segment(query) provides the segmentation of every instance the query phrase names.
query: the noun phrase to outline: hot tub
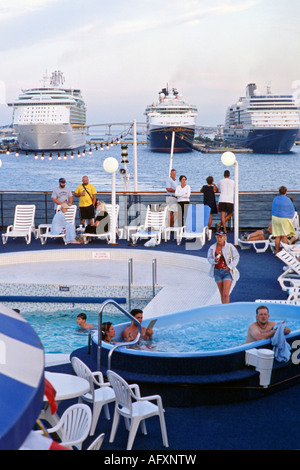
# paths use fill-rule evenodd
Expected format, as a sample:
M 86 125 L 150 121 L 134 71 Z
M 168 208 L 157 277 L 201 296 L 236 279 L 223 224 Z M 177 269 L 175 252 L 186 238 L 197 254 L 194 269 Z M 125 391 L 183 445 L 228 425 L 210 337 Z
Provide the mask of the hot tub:
M 177 351 L 173 340 L 171 350 L 159 351 L 156 346 L 155 341 L 143 344 L 139 347 L 121 347 L 112 353 L 111 368 L 131 382 L 138 382 L 145 393 L 160 393 L 166 402 L 173 405 L 184 406 L 205 403 L 217 403 L 255 398 L 278 388 L 284 384 L 290 385 L 296 382 L 299 374 L 299 365 L 290 361 L 286 363 L 274 363 L 270 386 L 264 390 L 259 384 L 259 374 L 254 368 L 245 366 L 245 351 L 252 348 L 261 348 L 272 349 L 271 340 L 266 340 L 245 344 L 247 329 L 249 324 L 255 321 L 256 309 L 260 304 L 252 302 L 240 302 L 224 305 L 214 305 L 201 307 L 158 317 L 154 330 L 154 337 L 159 335 L 159 331 L 163 329 L 186 332 L 189 328 L 191 336 L 193 331 L 192 325 L 198 324 L 203 338 L 203 333 L 208 321 L 210 325 L 214 322 L 214 328 L 207 331 L 207 337 L 220 336 L 224 330 L 224 324 L 228 323 L 228 329 L 235 328 L 236 320 L 240 316 L 244 317 L 244 323 L 239 344 L 204 350 L 199 347 L 199 341 L 195 340 L 195 346 L 197 350 Z M 286 337 L 291 346 L 300 336 L 300 306 L 275 303 L 266 303 L 269 309 L 271 320 L 278 321 L 284 320 L 293 331 Z M 102 343 L 101 362 L 101 369 L 106 372 L 108 354 L 112 346 L 106 343 Z M 121 341 L 121 334 L 123 330 L 129 323 L 115 325 L 116 333 L 115 341 Z M 92 340 L 92 353 L 96 358 L 97 350 L 97 334 Z M 148 326 L 149 320 L 143 322 L 143 326 Z

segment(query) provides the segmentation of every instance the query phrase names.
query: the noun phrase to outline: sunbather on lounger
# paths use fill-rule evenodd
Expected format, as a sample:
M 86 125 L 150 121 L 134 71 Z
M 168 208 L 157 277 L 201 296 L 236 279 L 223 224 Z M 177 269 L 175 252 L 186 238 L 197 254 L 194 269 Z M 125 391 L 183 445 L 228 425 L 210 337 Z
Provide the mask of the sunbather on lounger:
M 261 241 L 267 240 L 272 233 L 272 222 L 270 222 L 269 227 L 266 229 L 258 230 L 249 234 L 247 233 L 243 234 L 241 238 L 244 241 L 256 241 L 263 240 Z

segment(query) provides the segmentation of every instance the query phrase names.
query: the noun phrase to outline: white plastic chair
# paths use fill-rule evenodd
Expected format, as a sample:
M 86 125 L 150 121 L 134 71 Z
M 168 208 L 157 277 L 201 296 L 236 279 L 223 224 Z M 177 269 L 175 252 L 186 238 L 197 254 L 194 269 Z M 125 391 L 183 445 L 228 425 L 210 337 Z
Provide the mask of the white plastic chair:
M 105 435 L 104 433 L 101 433 L 90 445 L 87 449 L 88 450 L 99 450 L 101 448 Z
M 14 220 L 13 225 L 8 225 L 6 233 L 2 234 L 2 240 L 3 244 L 7 243 L 9 237 L 17 238 L 18 237 L 25 237 L 26 242 L 28 245 L 31 241 L 32 232 L 35 232 L 35 223 L 34 223 L 36 207 L 35 205 L 16 205 L 15 209 Z
M 161 243 L 162 233 L 164 233 L 166 224 L 167 206 L 162 209 L 164 210 L 159 211 L 155 211 L 151 210 L 151 206 L 148 205 L 146 213 L 145 220 L 144 224 L 136 228 L 136 232 L 131 234 L 131 236 L 133 243 L 136 243 L 138 239 L 145 239 L 154 238 L 157 245 Z M 128 228 L 130 229 L 130 225 Z
M 247 249 L 249 249 L 252 245 L 257 253 L 261 253 L 267 251 L 267 248 L 268 250 L 270 244 L 270 240 L 269 239 L 265 240 L 254 240 L 256 241 L 243 240 L 239 238 L 238 239 L 238 244 L 242 250 Z
M 84 378 L 89 381 L 90 385 L 90 391 L 78 399 L 83 400 L 93 405 L 93 414 L 92 423 L 90 431 L 90 435 L 94 435 L 96 426 L 103 406 L 104 406 L 105 417 L 109 420 L 110 416 L 108 404 L 115 401 L 115 393 L 109 383 L 105 383 L 103 377 L 102 373 L 100 371 L 92 372 L 78 357 L 73 357 L 71 361 L 74 372 L 80 377 Z
M 143 435 L 147 434 L 144 420 L 152 416 L 158 415 L 159 417 L 163 442 L 164 447 L 168 447 L 168 440 L 161 397 L 159 395 L 155 395 L 146 397 L 141 397 L 139 388 L 137 384 L 129 385 L 124 379 L 114 372 L 108 369 L 107 374 L 108 378 L 115 392 L 116 400 L 113 422 L 109 441 L 111 444 L 114 440 L 118 425 L 120 416 L 124 416 L 126 424 L 130 419 L 130 427 L 127 445 L 127 450 L 131 450 L 136 434 L 138 427 L 141 421 Z M 154 400 L 156 404 L 152 403 Z
M 79 403 L 71 406 L 64 412 L 57 425 L 47 430 L 48 434 L 57 433 L 60 437 L 61 441 L 61 445 L 70 448 L 75 447 L 79 450 L 81 450 L 83 441 L 88 437 L 90 430 L 92 419 L 92 414 L 91 410 L 88 405 L 82 404 Z
M 46 242 L 48 238 L 63 238 L 65 244 L 66 244 L 65 235 L 64 233 L 53 235 L 51 233 L 51 224 L 40 224 L 38 227 L 38 237 L 40 240 L 43 246 Z M 75 227 L 77 208 L 76 204 L 68 207 L 68 209 L 65 214 L 66 221 L 74 225 Z M 59 211 L 61 206 L 57 206 L 57 211 Z
M 110 243 L 113 233 L 112 212 L 112 204 L 106 204 L 107 212 L 109 216 L 110 220 L 110 228 L 109 232 L 100 234 L 86 233 L 83 234 L 84 243 L 87 244 L 88 242 L 88 238 L 95 238 L 104 239 L 109 243 Z M 118 225 L 119 209 L 119 205 L 115 204 L 115 220 L 116 228 L 115 226 L 116 234 L 118 234 Z
M 208 232 L 208 223 L 211 209 L 208 205 L 198 204 L 189 204 L 185 221 L 185 225 L 179 233 L 177 237 L 177 244 L 180 245 L 182 238 L 189 239 L 200 239 L 201 247 L 205 244 L 206 238 L 206 234 L 209 233 L 208 238 L 211 238 L 211 232 Z
M 300 263 L 295 255 L 290 252 L 289 253 L 284 249 L 275 255 L 280 259 L 287 265 L 288 269 L 281 274 L 277 279 L 283 291 L 286 291 L 292 287 L 296 288 L 300 286 Z

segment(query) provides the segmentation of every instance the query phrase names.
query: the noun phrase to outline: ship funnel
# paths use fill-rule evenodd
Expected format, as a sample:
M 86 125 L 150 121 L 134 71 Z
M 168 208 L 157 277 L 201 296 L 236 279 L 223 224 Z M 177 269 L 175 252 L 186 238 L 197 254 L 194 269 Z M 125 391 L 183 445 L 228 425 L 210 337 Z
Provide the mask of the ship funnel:
M 256 88 L 257 88 L 255 83 L 250 83 L 252 84 L 248 84 L 246 90 L 246 95 L 247 97 L 251 97 L 254 96 Z

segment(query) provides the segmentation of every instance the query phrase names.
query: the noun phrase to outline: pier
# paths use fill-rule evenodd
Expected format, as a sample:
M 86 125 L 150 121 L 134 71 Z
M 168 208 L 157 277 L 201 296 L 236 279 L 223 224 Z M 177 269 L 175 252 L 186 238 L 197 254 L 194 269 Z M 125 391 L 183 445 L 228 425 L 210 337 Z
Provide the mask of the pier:
M 192 148 L 202 153 L 223 153 L 227 151 L 230 151 L 236 153 L 253 153 L 253 149 L 243 148 L 238 148 L 219 146 L 211 146 L 206 144 L 200 143 L 198 143 L 194 141 Z

